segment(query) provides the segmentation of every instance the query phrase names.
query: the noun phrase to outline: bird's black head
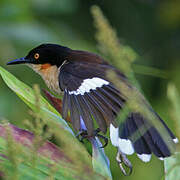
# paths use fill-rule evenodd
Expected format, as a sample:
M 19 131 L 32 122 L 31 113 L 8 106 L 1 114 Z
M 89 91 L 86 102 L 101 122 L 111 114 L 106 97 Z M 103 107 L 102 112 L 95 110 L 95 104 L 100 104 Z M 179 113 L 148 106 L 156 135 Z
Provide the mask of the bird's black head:
M 7 65 L 20 64 L 28 63 L 33 64 L 45 64 L 56 65 L 58 68 L 64 61 L 68 57 L 68 53 L 72 50 L 66 47 L 54 44 L 43 44 L 33 49 L 29 52 L 27 56 L 22 58 L 16 59 L 7 63 Z

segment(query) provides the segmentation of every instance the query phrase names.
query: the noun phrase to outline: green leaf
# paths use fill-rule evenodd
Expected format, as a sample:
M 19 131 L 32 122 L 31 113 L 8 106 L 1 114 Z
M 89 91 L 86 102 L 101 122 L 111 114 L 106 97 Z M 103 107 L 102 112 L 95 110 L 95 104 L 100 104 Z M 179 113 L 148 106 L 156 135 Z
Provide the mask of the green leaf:
M 91 168 L 91 163 L 92 159 L 82 144 L 77 141 L 77 139 L 72 136 L 73 132 L 66 122 L 61 118 L 59 113 L 41 96 L 40 99 L 40 111 L 39 113 L 42 119 L 46 119 L 47 125 L 52 128 L 54 134 L 58 141 L 61 146 L 60 148 L 63 153 L 71 159 L 72 163 L 66 163 L 66 166 L 62 165 L 60 167 L 59 162 L 55 165 L 59 168 L 58 172 L 62 172 L 61 177 L 63 173 L 64 178 L 59 179 L 67 179 L 70 177 L 76 177 L 76 179 L 93 179 L 91 178 L 100 179 L 111 179 L 111 175 L 109 167 L 107 158 L 104 153 L 98 148 L 96 149 L 98 156 L 97 157 L 98 166 L 93 166 L 94 172 Z M 30 108 L 36 112 L 35 94 L 34 90 L 16 78 L 11 74 L 1 67 L 0 68 L 0 73 L 3 79 L 10 89 L 12 89 Z M 46 162 L 43 169 L 47 169 L 47 164 Z M 50 174 L 45 171 L 48 175 Z M 28 168 L 25 166 L 26 170 Z M 94 157 L 93 160 L 94 163 Z M 27 174 L 22 172 L 22 173 Z
M 32 104 L 36 103 L 35 102 L 35 98 L 33 89 L 28 86 L 19 80 L 14 76 L 10 73 L 1 67 L 0 68 L 0 73 L 4 81 L 10 89 L 12 89 L 19 97 L 20 95 L 22 99 L 23 98 Z M 58 115 L 60 114 L 45 100 L 42 96 L 40 100 L 41 101 L 41 105 L 44 107 L 45 107 L 51 111 L 57 114 Z
M 180 110 L 179 112 L 180 108 L 180 96 L 177 89 L 174 84 L 170 83 L 168 84 L 167 95 L 168 97 L 171 102 L 171 103 L 173 107 L 172 111 L 174 112 L 172 112 L 173 116 L 172 117 L 177 124 L 178 126 L 176 127 L 180 127 Z M 177 133 L 179 132 L 177 129 Z
M 73 156 L 71 156 L 72 152 L 67 153 L 63 150 L 63 146 L 59 147 L 47 141 L 42 144 L 35 152 L 33 149 L 33 143 L 34 135 L 30 132 L 26 130 L 21 129 L 9 124 L 5 125 L 0 125 L 0 161 L 1 171 L 11 179 L 27 179 L 47 179 L 48 177 L 52 177 L 58 179 L 70 180 L 77 179 L 85 179 L 90 180 L 91 178 L 100 179 L 105 179 L 105 177 L 99 173 L 93 172 L 93 169 L 91 167 L 90 162 L 91 160 L 87 153 L 85 158 L 80 158 L 77 155 L 75 160 Z M 83 149 L 79 148 L 80 153 L 84 154 Z M 76 152 L 76 147 L 72 150 Z
M 19 80 L 14 76 L 10 73 L 1 67 L 0 68 L 0 74 L 2 77 L 4 81 L 10 89 L 14 91 L 31 109 L 35 110 L 35 94 L 32 88 L 31 88 Z M 61 118 L 60 118 L 61 116 L 48 102 L 45 98 L 41 96 L 40 99 L 41 109 L 49 114 L 48 116 L 50 116 L 54 119 L 61 123 L 62 126 L 67 129 L 71 132 L 73 131 L 69 128 L 69 127 L 67 123 Z
M 179 153 L 175 154 L 175 155 L 168 158 L 165 158 L 164 162 L 165 172 L 165 179 L 168 180 L 178 180 L 180 179 L 180 175 L 179 171 L 180 167 L 180 153 Z
M 112 177 L 110 169 L 110 164 L 109 160 L 105 154 L 104 149 L 100 147 L 102 147 L 102 145 L 98 138 L 96 136 L 96 139 L 92 139 L 91 141 L 93 148 L 92 159 L 92 163 L 95 171 L 100 174 L 105 176 L 109 178 L 107 179 L 112 179 Z
M 180 96 L 177 89 L 176 88 L 174 84 L 170 83 L 169 82 L 168 87 L 167 94 L 169 99 L 171 102 L 173 108 L 171 110 L 172 119 L 176 124 L 176 132 L 178 136 L 179 138 L 180 136 L 179 132 L 180 128 L 180 111 L 179 113 L 180 105 Z M 178 180 L 180 179 L 180 175 L 179 171 L 180 167 L 180 153 L 176 153 L 175 155 L 165 159 L 164 162 L 165 174 L 166 180 Z

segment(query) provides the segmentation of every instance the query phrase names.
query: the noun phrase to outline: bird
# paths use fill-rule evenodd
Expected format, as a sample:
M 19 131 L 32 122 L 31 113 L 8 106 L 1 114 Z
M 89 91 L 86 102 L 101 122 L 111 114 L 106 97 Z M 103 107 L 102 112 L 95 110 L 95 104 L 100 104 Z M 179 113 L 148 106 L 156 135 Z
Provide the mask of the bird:
M 127 118 L 122 122 L 118 123 L 116 119 L 119 113 L 121 117 L 121 111 L 128 99 L 124 94 L 107 76 L 107 71 L 112 71 L 116 73 L 117 78 L 131 89 L 134 89 L 134 85 L 129 81 L 126 75 L 105 60 L 100 56 L 94 53 L 80 50 L 74 50 L 70 48 L 56 44 L 45 43 L 38 46 L 29 51 L 27 56 L 8 62 L 7 65 L 24 64 L 29 66 L 42 77 L 49 89 L 53 91 L 57 94 L 63 94 L 62 107 L 62 116 L 65 120 L 70 115 L 72 126 L 75 132 L 80 132 L 84 130 L 87 137 L 92 137 L 98 135 L 99 132 L 106 134 L 108 127 L 110 130 L 110 139 L 113 146 L 117 147 L 122 154 L 129 155 L 136 153 L 141 160 L 145 162 L 149 162 L 153 153 L 156 156 L 161 160 L 172 155 L 173 152 L 170 150 L 169 146 L 174 147 L 178 140 L 176 137 L 156 112 L 148 105 L 149 109 L 166 132 L 166 136 L 169 136 L 169 141 L 165 142 L 163 135 L 158 131 L 158 127 L 154 126 L 146 117 L 139 112 L 129 112 Z M 133 141 L 132 135 L 136 133 L 140 135 Z M 141 95 L 143 101 L 147 104 L 143 95 L 139 92 Z M 99 129 L 94 129 L 96 125 Z M 146 130 L 142 133 L 142 128 Z

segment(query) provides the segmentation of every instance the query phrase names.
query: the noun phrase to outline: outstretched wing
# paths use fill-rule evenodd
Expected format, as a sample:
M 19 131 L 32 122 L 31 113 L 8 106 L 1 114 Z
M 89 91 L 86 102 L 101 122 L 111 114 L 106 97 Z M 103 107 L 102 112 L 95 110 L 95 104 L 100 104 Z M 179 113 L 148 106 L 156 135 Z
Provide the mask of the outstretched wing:
M 63 106 L 63 118 L 67 118 L 68 111 L 70 111 L 70 115 L 72 120 L 72 124 L 75 130 L 77 131 L 81 130 L 81 126 L 80 119 L 83 119 L 89 135 L 93 135 L 94 126 L 93 123 L 93 119 L 95 119 L 101 131 L 105 133 L 111 122 L 115 127 L 116 125 L 114 119 L 121 108 L 122 108 L 124 100 L 120 95 L 120 92 L 115 88 L 113 84 L 106 79 L 105 72 L 112 66 L 99 64 L 96 65 L 88 63 L 79 63 L 71 62 L 64 65 L 61 69 L 59 79 L 61 89 L 64 91 Z
M 118 147 L 120 151 L 126 154 L 131 154 L 135 152 L 137 153 L 139 158 L 145 162 L 149 161 L 151 157 L 151 152 L 161 159 L 165 157 L 170 156 L 172 152 L 169 148 L 169 144 L 173 146 L 177 140 L 173 134 L 166 125 L 154 111 L 154 114 L 167 131 L 170 137 L 170 142 L 165 142 L 156 128 L 144 117 L 141 114 L 133 112 L 129 114 L 128 118 L 122 123 L 117 126 L 115 119 L 117 115 L 123 107 L 124 103 L 126 99 L 122 94 L 106 77 L 106 72 L 111 69 L 115 70 L 118 74 L 119 78 L 123 81 L 127 81 L 126 77 L 125 77 L 118 71 L 109 65 L 107 64 L 99 64 L 76 62 L 69 62 L 61 67 L 59 79 L 61 89 L 64 91 L 63 106 L 63 111 L 62 115 L 65 120 L 69 111 L 73 127 L 77 131 L 82 130 L 81 123 L 82 119 L 83 120 L 88 132 L 89 136 L 93 135 L 94 126 L 93 123 L 94 118 L 102 132 L 106 133 L 108 127 L 110 126 L 110 135 L 111 141 L 113 145 Z M 136 134 L 138 138 L 134 139 L 132 134 Z M 143 128 L 145 131 L 141 132 Z

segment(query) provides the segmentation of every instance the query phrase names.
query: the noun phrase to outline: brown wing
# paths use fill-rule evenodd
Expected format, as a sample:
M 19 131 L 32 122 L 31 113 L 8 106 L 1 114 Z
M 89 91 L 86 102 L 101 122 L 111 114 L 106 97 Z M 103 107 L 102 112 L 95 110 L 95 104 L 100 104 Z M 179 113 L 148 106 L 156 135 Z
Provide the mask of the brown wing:
M 151 152 L 161 159 L 170 156 L 172 153 L 168 147 L 168 145 L 163 139 L 157 129 L 153 126 L 149 120 L 141 115 L 142 114 L 132 112 L 125 121 L 118 124 L 119 128 L 117 128 L 116 124 L 115 119 L 117 115 L 123 106 L 125 101 L 119 92 L 112 83 L 107 80 L 105 73 L 110 69 L 114 69 L 110 65 L 104 64 L 99 64 L 76 62 L 70 62 L 62 67 L 59 78 L 60 84 L 61 89 L 65 92 L 63 102 L 63 117 L 66 118 L 69 110 L 71 116 L 73 128 L 77 131 L 82 129 L 81 121 L 83 120 L 89 135 L 93 135 L 94 126 L 93 119 L 95 119 L 101 131 L 105 133 L 108 127 L 110 126 L 110 133 L 111 141 L 113 145 L 118 147 L 123 153 L 128 154 L 137 153 L 139 158 L 146 162 L 150 160 L 151 156 Z M 149 105 L 150 110 L 154 112 L 154 114 L 160 121 L 169 134 L 171 139 L 170 143 L 172 148 L 177 140 L 174 135 L 156 113 L 152 109 Z M 139 134 L 139 138 L 134 141 L 133 137 L 134 133 Z M 126 80 L 126 78 L 119 73 L 118 74 L 121 80 Z M 145 133 L 142 133 L 142 127 L 145 131 Z M 143 106 L 148 104 L 142 104 Z
M 87 129 L 89 135 L 92 135 L 94 129 L 93 120 L 94 118 L 102 132 L 106 133 L 107 127 L 111 123 L 115 125 L 115 118 L 117 114 L 123 106 L 124 101 L 120 95 L 120 93 L 114 86 L 111 82 L 109 82 L 105 76 L 106 72 L 111 66 L 103 64 L 98 64 L 95 66 L 91 63 L 68 62 L 70 63 L 64 65 L 61 69 L 59 79 L 61 88 L 64 92 L 63 107 L 63 117 L 66 118 L 69 110 L 72 119 L 72 123 L 75 130 L 78 131 L 81 129 L 81 125 L 80 121 L 83 119 Z
M 68 60 L 74 62 L 80 62 L 93 63 L 100 64 L 104 64 L 108 65 L 108 63 L 102 58 L 98 55 L 90 52 L 77 50 L 72 50 L 69 56 L 68 55 Z

